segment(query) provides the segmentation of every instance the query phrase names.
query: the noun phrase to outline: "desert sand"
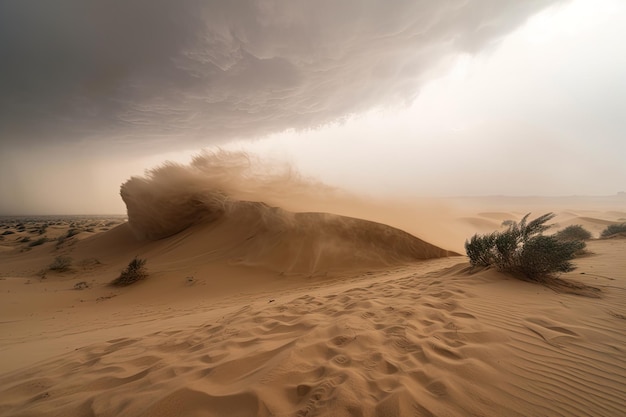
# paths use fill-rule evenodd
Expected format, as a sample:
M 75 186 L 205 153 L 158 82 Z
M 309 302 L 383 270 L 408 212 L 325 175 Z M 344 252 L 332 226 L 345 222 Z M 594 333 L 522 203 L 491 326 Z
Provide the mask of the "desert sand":
M 577 269 L 560 278 L 589 285 L 594 290 L 558 289 L 521 281 L 494 270 L 472 271 L 462 251 L 465 236 L 499 229 L 503 220 L 519 220 L 526 212 L 557 211 L 555 230 L 571 224 L 581 224 L 597 237 L 606 225 L 625 221 L 624 201 L 582 199 L 526 201 L 500 198 L 440 201 L 435 205 L 448 207 L 426 216 L 412 218 L 411 235 L 400 228 L 410 217 L 399 204 L 385 212 L 343 205 L 332 214 L 280 208 L 259 202 L 228 202 L 207 199 L 182 207 L 177 197 L 167 208 L 155 193 L 139 194 L 131 182 L 121 193 L 128 206 L 130 221 L 122 217 L 4 218 L 1 226 L 0 262 L 0 416 L 610 416 L 626 415 L 626 239 L 594 239 L 587 244 L 591 254 L 575 260 Z M 134 256 L 147 260 L 148 279 L 121 289 L 107 285 Z M 73 259 L 69 271 L 48 270 L 58 255 Z

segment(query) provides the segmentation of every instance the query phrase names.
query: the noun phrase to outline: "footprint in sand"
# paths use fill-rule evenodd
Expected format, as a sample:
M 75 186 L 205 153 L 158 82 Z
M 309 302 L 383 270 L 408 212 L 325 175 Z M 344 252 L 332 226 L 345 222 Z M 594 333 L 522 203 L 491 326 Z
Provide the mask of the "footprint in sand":
M 339 335 L 331 339 L 331 343 L 335 345 L 336 346 L 341 347 L 346 345 L 353 341 L 356 338 L 343 335 Z

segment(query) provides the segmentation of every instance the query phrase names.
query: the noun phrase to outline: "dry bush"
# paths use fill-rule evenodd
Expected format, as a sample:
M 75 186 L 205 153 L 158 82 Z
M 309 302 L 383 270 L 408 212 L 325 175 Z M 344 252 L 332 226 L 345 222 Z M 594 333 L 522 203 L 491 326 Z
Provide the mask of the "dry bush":
M 592 233 L 585 229 L 580 225 L 571 225 L 559 231 L 554 235 L 558 240 L 567 241 L 584 241 L 588 240 L 592 238 Z
M 45 236 L 34 241 L 30 241 L 29 245 L 27 246 L 32 247 L 33 247 L 41 245 L 47 242 L 48 240 Z
M 622 223 L 620 224 L 615 224 L 607 226 L 601 233 L 601 238 L 609 238 L 618 235 L 626 235 L 626 223 Z
M 72 258 L 65 256 L 57 256 L 52 264 L 49 265 L 49 270 L 60 272 L 64 272 L 69 270 L 71 268 Z
M 147 271 L 145 267 L 147 260 L 135 257 L 121 273 L 119 277 L 112 281 L 110 284 L 114 286 L 127 286 L 137 282 L 144 279 L 148 276 Z

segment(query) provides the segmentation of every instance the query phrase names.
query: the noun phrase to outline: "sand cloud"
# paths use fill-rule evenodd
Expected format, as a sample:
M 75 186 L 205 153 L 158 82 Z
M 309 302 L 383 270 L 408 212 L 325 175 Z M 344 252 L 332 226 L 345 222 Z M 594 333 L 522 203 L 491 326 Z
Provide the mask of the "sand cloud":
M 532 15 L 556 0 L 503 1 L 499 0 L 439 1 L 393 1 L 368 0 L 279 2 L 271 0 L 215 1 L 115 1 L 103 2 L 3 2 L 0 6 L 0 50 L 4 60 L 0 73 L 0 134 L 4 143 L 34 144 L 45 140 L 72 143 L 107 140 L 110 144 L 127 145 L 150 140 L 167 149 L 176 145 L 171 136 L 184 136 L 190 144 L 204 145 L 238 137 L 256 137 L 290 128 L 307 129 L 379 106 L 403 105 L 414 98 L 422 84 L 447 58 L 458 52 L 475 52 L 491 45 Z

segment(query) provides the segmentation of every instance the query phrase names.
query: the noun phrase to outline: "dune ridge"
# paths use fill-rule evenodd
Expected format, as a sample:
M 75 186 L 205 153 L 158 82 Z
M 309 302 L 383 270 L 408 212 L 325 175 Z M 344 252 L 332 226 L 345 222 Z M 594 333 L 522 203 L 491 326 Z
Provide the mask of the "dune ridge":
M 454 252 L 437 247 L 399 229 L 379 223 L 350 217 L 318 212 L 292 212 L 253 200 L 241 200 L 245 197 L 270 199 L 285 189 L 287 194 L 307 183 L 297 177 L 276 175 L 252 175 L 253 169 L 245 163 L 245 154 L 213 153 L 196 157 L 189 166 L 166 164 L 148 172 L 145 177 L 133 177 L 122 185 L 120 193 L 127 207 L 128 225 L 138 239 L 151 241 L 165 239 L 186 231 L 176 253 L 185 260 L 185 250 L 198 256 L 204 253 L 206 261 L 227 260 L 234 263 L 256 266 L 264 266 L 283 273 L 303 273 L 311 275 L 339 269 L 383 267 L 419 260 L 458 255 Z
M 233 264 L 262 267 L 285 274 L 323 275 L 332 271 L 387 267 L 420 260 L 459 255 L 454 252 L 439 248 L 401 230 L 375 222 L 326 213 L 294 213 L 260 203 L 248 202 L 230 203 L 228 210 L 218 215 L 212 212 L 212 217 L 203 216 L 193 225 L 175 235 L 161 239 L 159 246 L 167 247 L 165 257 L 181 261 L 192 258 L 210 262 L 224 261 Z

